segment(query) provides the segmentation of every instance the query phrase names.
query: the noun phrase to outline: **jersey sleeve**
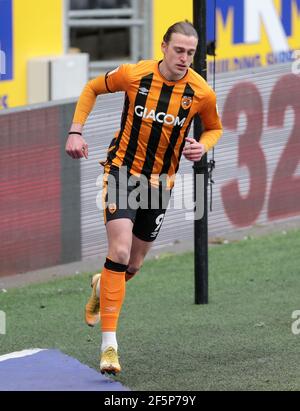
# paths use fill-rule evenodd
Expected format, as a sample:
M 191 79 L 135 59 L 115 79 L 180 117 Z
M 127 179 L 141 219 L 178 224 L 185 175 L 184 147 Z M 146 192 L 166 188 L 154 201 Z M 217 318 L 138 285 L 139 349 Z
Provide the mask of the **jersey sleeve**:
M 129 83 L 129 74 L 128 76 L 129 69 L 128 64 L 126 65 L 122 65 L 113 71 L 109 72 L 105 75 L 100 76 L 88 82 L 84 88 L 79 98 L 76 106 L 75 113 L 73 119 L 73 123 L 78 123 L 83 125 L 85 123 L 88 116 L 92 110 L 96 100 L 97 96 L 101 94 L 105 94 L 111 92 L 122 91 L 126 91 L 127 87 Z
M 130 65 L 128 64 L 124 64 L 105 74 L 105 81 L 106 87 L 108 92 L 127 91 L 128 86 L 130 79 Z
M 213 148 L 220 138 L 223 132 L 221 120 L 218 113 L 216 101 L 216 96 L 214 92 L 210 89 L 206 99 L 205 103 L 199 112 L 204 128 L 204 132 L 202 134 L 200 138 L 200 143 L 205 145 L 206 152 L 212 148 Z

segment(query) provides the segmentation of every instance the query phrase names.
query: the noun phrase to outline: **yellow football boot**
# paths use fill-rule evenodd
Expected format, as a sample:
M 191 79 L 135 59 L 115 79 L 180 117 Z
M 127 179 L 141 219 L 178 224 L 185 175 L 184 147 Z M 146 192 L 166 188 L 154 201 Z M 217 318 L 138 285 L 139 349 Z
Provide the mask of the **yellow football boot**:
M 106 371 L 106 373 L 115 375 L 121 371 L 121 367 L 119 362 L 119 358 L 116 350 L 112 347 L 108 347 L 102 352 L 100 362 L 100 371 L 103 375 Z
M 92 327 L 96 325 L 100 320 L 100 300 L 98 296 L 97 295 L 97 287 L 100 280 L 101 274 L 95 274 L 92 279 L 91 283 L 92 291 L 91 295 L 85 307 L 85 320 L 88 325 Z

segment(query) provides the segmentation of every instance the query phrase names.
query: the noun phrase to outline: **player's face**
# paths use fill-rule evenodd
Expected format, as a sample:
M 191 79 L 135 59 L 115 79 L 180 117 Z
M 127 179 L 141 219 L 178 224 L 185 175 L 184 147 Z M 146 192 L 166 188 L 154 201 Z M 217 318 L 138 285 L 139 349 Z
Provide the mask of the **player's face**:
M 165 70 L 165 76 L 167 73 L 168 79 L 174 80 L 178 80 L 184 76 L 188 68 L 191 64 L 193 60 L 196 50 L 198 41 L 196 37 L 192 36 L 188 36 L 178 33 L 173 33 L 169 42 L 168 43 L 162 42 L 162 51 L 164 55 L 163 63 Z

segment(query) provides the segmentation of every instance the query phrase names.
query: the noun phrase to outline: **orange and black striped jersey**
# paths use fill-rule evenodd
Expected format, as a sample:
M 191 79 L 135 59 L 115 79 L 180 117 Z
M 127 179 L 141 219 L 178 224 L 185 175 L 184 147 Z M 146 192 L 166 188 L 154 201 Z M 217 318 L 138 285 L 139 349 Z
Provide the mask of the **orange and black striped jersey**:
M 107 163 L 119 166 L 126 165 L 131 174 L 138 175 L 143 174 L 150 179 L 152 175 L 159 175 L 166 174 L 173 177 L 178 169 L 181 155 L 192 121 L 196 115 L 200 115 L 204 129 L 200 141 L 204 144 L 207 151 L 216 144 L 222 133 L 222 126 L 217 111 L 215 94 L 202 77 L 190 68 L 182 79 L 173 82 L 165 79 L 159 71 L 159 62 L 147 60 L 134 64 L 125 64 L 112 71 L 89 82 L 80 97 L 76 109 L 73 122 L 84 124 L 94 104 L 97 95 L 110 92 L 125 91 L 125 97 L 120 129 L 115 135 L 108 151 Z

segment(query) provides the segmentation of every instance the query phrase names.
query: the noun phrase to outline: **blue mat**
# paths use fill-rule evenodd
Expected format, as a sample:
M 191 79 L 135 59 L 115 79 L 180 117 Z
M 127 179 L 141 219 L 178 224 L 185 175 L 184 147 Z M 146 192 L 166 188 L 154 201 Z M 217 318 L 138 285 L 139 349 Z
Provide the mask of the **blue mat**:
M 93 369 L 81 363 L 77 360 L 57 350 L 43 350 L 31 355 L 24 356 L 17 358 L 10 358 L 0 361 L 0 391 L 129 391 L 129 389 L 110 379 Z

